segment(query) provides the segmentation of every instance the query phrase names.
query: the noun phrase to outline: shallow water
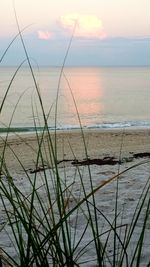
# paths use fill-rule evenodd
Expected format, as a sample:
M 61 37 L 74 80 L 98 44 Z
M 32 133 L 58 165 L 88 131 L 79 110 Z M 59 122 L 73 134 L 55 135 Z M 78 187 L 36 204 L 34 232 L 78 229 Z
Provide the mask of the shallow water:
M 111 128 L 134 127 L 150 127 L 150 114 L 149 110 L 150 96 L 150 67 L 144 67 L 98 68 L 100 67 L 92 68 L 64 68 L 65 77 L 63 74 L 59 85 L 61 69 L 55 68 L 41 67 L 40 69 L 34 68 L 34 72 L 41 96 L 45 113 L 48 117 L 48 125 L 52 130 L 55 126 L 56 121 L 58 129 L 79 128 L 79 121 L 76 108 L 74 102 L 71 92 L 72 91 L 80 117 L 83 126 L 90 128 Z M 9 124 L 17 130 L 18 129 L 25 131 L 32 131 L 35 125 L 40 129 L 43 125 L 43 117 L 40 103 L 31 74 L 28 68 L 22 68 L 17 74 L 11 85 L 1 114 L 0 121 L 1 132 L 6 130 Z M 5 68 L 0 68 L 0 98 L 1 102 L 9 85 L 16 68 Z M 55 120 L 56 103 L 57 91 L 59 87 L 58 99 L 57 120 Z

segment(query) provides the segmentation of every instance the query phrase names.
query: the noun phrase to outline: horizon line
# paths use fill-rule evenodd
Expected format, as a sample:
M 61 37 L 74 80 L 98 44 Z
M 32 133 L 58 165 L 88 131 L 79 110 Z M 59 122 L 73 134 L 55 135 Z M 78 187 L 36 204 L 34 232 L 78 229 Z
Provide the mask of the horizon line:
M 75 67 L 79 68 L 77 67 L 82 67 L 86 68 L 86 67 L 90 68 L 93 67 L 94 68 L 99 67 L 97 68 L 104 67 L 114 67 L 118 68 L 119 66 L 119 68 L 124 67 L 150 67 L 150 64 L 137 64 L 139 65 L 131 64 L 117 64 L 119 65 L 115 64 L 117 65 L 112 64 L 111 66 L 111 64 L 107 65 L 103 64 L 102 65 L 98 64 L 93 65 L 87 64 L 83 65 L 85 64 L 78 64 L 70 65 L 72 64 L 67 64 L 63 67 L 75 68 Z M 63 66 L 61 65 L 57 65 L 43 64 L 39 64 L 38 67 L 44 67 L 42 68 L 47 67 L 56 68 L 60 68 Z M 3 64 L 5 65 L 1 65 L 0 68 L 4 68 L 6 67 L 11 68 L 19 66 L 17 65 L 19 64 L 7 65 Z M 24 65 L 24 66 L 21 67 L 23 68 L 28 68 L 28 65 Z M 35 67 L 34 64 L 33 67 Z

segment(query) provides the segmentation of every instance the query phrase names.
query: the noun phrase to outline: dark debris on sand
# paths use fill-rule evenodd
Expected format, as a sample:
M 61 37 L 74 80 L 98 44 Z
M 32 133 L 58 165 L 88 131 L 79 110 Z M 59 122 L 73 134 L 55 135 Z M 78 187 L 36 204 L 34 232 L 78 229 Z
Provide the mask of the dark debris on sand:
M 66 162 L 71 162 L 72 165 L 77 166 L 95 165 L 114 165 L 119 164 L 119 165 L 124 163 L 131 162 L 135 159 L 142 158 L 150 158 L 150 152 L 136 153 L 134 154 L 132 151 L 132 156 L 128 157 L 125 157 L 120 160 L 117 159 L 113 157 L 96 158 L 92 159 L 88 158 L 89 159 L 77 160 L 79 159 L 72 160 L 66 159 L 58 161 L 57 164 L 63 163 Z M 49 168 L 46 166 L 37 167 L 37 168 L 33 170 L 30 169 L 30 173 L 35 173 L 39 172 L 44 171 Z

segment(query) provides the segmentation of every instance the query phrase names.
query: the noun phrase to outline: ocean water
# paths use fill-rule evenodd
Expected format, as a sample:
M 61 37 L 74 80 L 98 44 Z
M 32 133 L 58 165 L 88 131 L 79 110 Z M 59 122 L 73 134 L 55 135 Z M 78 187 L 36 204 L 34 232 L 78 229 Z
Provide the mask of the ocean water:
M 86 68 L 82 67 L 65 67 L 61 76 L 61 68 L 56 68 L 41 67 L 40 69 L 34 68 L 34 72 L 44 111 L 47 117 L 48 124 L 50 129 L 54 129 L 56 124 L 57 129 L 74 129 L 80 127 L 79 116 L 83 127 L 88 128 L 107 128 L 140 127 L 150 127 L 150 67 L 107 67 L 103 68 L 99 67 Z M 0 132 L 5 132 L 9 128 L 13 131 L 33 131 L 35 126 L 41 129 L 44 125 L 41 105 L 37 91 L 29 68 L 23 68 L 18 71 L 12 82 L 12 78 L 17 68 L 0 67 L 0 103 L 2 103 L 8 88 L 9 90 L 0 115 Z M 58 95 L 58 102 L 56 100 Z

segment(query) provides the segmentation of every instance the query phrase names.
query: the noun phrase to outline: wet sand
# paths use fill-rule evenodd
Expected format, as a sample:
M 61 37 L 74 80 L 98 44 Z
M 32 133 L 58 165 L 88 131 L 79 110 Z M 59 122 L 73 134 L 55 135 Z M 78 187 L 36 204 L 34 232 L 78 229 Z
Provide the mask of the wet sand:
M 138 153 L 150 152 L 150 130 L 145 129 L 140 130 L 135 130 L 89 130 L 84 131 L 84 135 L 87 151 L 88 157 L 91 159 L 107 157 L 114 157 L 117 159 L 126 157 L 127 158 L 132 157 L 133 154 Z M 38 143 L 37 139 L 35 135 L 27 134 L 28 135 L 9 136 L 7 143 L 7 147 L 5 153 L 5 160 L 8 167 L 13 170 L 19 171 L 20 165 L 11 150 L 15 151 L 15 153 L 22 163 L 23 163 L 25 168 L 34 168 L 37 157 L 38 149 Z M 75 159 L 82 160 L 86 158 L 86 154 L 85 147 L 83 140 L 83 136 L 79 130 L 73 131 L 57 132 L 57 157 L 58 161 L 67 160 L 73 160 Z M 0 152 L 2 153 L 4 145 L 4 136 L 0 141 Z M 44 139 L 44 145 L 48 154 L 48 150 L 47 135 Z M 51 133 L 51 138 L 55 150 L 55 137 L 54 133 Z M 45 156 L 45 164 L 48 163 Z M 39 136 L 40 141 L 40 135 Z

